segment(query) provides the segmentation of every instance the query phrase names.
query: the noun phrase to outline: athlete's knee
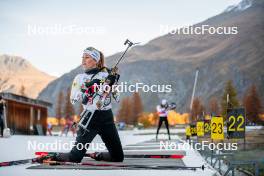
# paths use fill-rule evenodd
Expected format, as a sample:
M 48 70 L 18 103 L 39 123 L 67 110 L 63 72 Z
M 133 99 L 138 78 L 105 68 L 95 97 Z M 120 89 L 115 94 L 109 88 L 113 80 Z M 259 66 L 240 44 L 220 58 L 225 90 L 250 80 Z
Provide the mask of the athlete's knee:
M 124 155 L 122 151 L 120 154 L 119 152 L 119 154 L 112 157 L 112 161 L 115 162 L 123 162 L 124 158 Z
M 123 162 L 124 158 L 124 156 L 121 156 L 113 158 L 113 162 Z
M 77 163 L 81 162 L 85 154 L 85 152 L 83 151 L 76 151 L 76 149 L 72 149 L 70 153 L 69 158 L 71 162 L 77 162 Z

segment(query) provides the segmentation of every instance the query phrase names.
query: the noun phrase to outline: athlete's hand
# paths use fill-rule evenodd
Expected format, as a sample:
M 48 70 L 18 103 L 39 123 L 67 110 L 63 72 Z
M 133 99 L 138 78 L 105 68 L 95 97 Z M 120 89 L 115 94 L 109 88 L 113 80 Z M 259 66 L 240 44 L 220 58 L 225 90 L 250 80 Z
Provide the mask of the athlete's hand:
M 116 74 L 112 75 L 113 74 L 109 74 L 106 79 L 107 83 L 107 84 L 111 86 L 117 82 L 120 76 L 121 75 Z
M 115 67 L 111 69 L 111 74 L 114 75 L 118 74 L 118 69 L 119 68 Z

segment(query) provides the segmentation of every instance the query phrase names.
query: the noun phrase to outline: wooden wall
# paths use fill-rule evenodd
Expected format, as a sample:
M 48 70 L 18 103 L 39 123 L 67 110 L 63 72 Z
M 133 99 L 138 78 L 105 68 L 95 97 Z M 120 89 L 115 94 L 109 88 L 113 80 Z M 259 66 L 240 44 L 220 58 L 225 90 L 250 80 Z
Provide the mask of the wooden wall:
M 15 131 L 15 134 L 34 134 L 34 130 L 33 125 L 40 124 L 42 125 L 43 130 L 44 134 L 46 134 L 47 122 L 47 108 L 41 106 L 22 103 L 11 100 L 6 100 L 7 102 L 7 106 L 6 110 L 7 116 L 7 126 Z

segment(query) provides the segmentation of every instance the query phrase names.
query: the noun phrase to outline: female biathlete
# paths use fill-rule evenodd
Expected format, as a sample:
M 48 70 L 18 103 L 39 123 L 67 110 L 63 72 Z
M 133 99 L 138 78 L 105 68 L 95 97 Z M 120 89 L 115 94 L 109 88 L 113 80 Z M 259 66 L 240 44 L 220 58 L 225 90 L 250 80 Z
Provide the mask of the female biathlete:
M 74 146 L 69 153 L 58 153 L 52 157 L 52 160 L 59 161 L 81 162 L 86 152 L 87 148 L 97 134 L 99 134 L 106 147 L 109 152 L 96 152 L 89 155 L 94 159 L 100 161 L 122 162 L 124 158 L 122 147 L 120 140 L 113 118 L 113 114 L 111 108 L 111 94 L 108 94 L 103 104 L 102 108 L 95 110 L 95 111 L 90 122 L 89 121 L 88 129 L 79 128 L 77 132 L 76 142 Z M 92 47 L 89 47 L 84 50 L 82 60 L 82 65 L 84 73 L 77 75 L 74 80 L 72 85 L 71 94 L 71 101 L 74 105 L 74 103 L 82 101 L 84 110 L 91 108 L 93 100 L 89 98 L 88 102 L 83 103 L 83 100 L 86 95 L 83 90 L 86 84 L 91 81 L 97 79 L 102 83 L 106 80 L 111 76 L 111 86 L 114 82 L 113 75 L 110 75 L 108 69 L 104 67 L 104 56 L 101 52 L 96 49 Z M 81 146 L 87 146 L 85 147 L 79 147 Z

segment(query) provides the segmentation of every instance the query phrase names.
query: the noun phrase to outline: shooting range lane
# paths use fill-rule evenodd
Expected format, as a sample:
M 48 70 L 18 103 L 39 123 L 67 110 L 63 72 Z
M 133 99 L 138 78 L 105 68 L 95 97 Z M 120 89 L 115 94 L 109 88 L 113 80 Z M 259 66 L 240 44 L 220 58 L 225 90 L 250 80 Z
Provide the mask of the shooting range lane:
M 170 158 L 129 158 L 125 157 L 124 162 L 121 163 L 117 162 L 112 162 L 96 161 L 88 157 L 85 157 L 82 161 L 82 163 L 90 163 L 94 165 L 94 166 L 90 165 L 91 166 L 83 165 L 46 165 L 44 164 L 40 165 L 36 165 L 28 167 L 27 169 L 74 169 L 91 170 L 95 170 L 110 169 L 108 170 L 117 169 L 127 169 L 131 170 L 146 169 L 145 166 L 148 167 L 153 167 L 153 168 L 161 166 L 175 166 L 184 167 L 185 165 L 182 159 Z M 136 144 L 137 145 L 129 145 L 125 147 L 124 148 L 124 154 L 127 155 L 178 155 L 182 155 L 183 157 L 187 154 L 186 153 L 185 151 L 177 150 L 160 150 L 160 141 L 155 142 L 154 140 L 150 140 L 150 141 L 141 142 Z M 109 164 L 126 166 L 127 165 L 129 167 L 102 166 L 105 164 Z M 136 166 L 134 165 L 142 166 L 142 168 L 138 168 L 130 167 L 131 166 Z M 100 166 L 96 166 L 97 165 L 102 165 Z

